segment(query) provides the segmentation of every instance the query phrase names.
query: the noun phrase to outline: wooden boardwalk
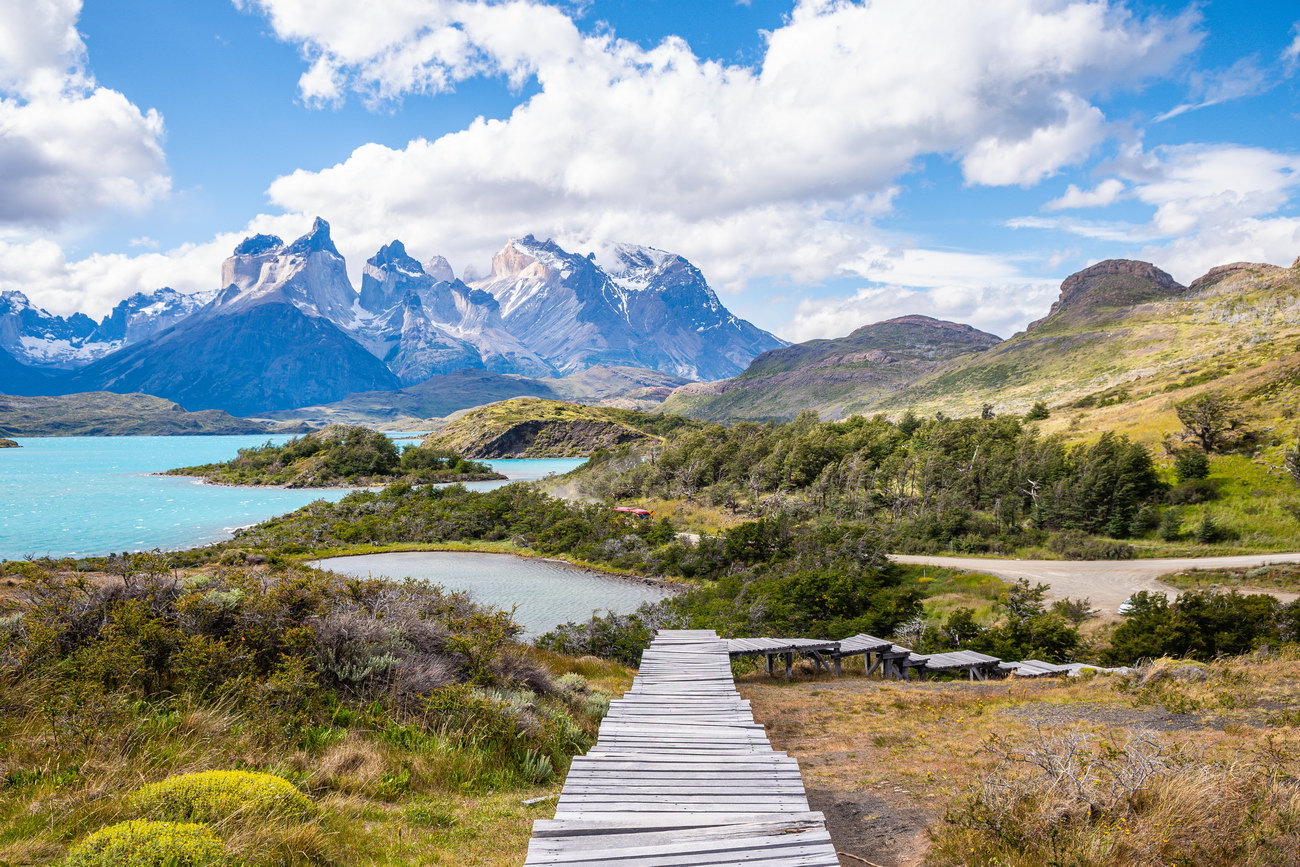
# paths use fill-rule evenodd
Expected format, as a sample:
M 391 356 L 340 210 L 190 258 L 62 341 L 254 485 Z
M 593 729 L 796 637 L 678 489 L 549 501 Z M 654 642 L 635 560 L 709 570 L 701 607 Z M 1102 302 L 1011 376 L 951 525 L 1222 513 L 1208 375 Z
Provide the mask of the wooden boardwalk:
M 646 651 L 631 690 L 614 702 L 600 728 L 597 742 L 587 755 L 575 758 L 561 793 L 555 819 L 535 821 L 526 864 L 641 867 L 836 867 L 840 864 L 820 813 L 810 811 L 796 759 L 772 750 L 762 726 L 754 722 L 749 703 L 739 697 L 732 678 L 727 645 L 710 630 L 662 630 Z

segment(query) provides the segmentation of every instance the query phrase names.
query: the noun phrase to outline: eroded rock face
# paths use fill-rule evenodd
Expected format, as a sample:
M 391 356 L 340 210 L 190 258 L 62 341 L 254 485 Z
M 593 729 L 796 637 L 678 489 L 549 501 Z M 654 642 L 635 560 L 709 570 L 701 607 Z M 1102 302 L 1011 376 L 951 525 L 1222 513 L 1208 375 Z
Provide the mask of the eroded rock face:
M 1270 272 L 1276 272 L 1284 270 L 1274 266 L 1262 263 L 1237 262 L 1215 267 L 1191 283 L 1187 289 L 1191 292 L 1196 292 L 1208 288 L 1234 273 L 1249 271 Z
M 347 275 L 345 262 L 331 239 L 329 224 L 318 216 L 309 232 L 285 247 L 277 237 L 261 235 L 244 240 L 223 264 L 222 275 L 223 289 L 213 303 L 212 313 L 225 314 L 269 303 L 289 303 L 310 316 L 320 316 L 346 328 L 355 318 L 354 305 L 358 298 Z
M 1178 283 L 1173 277 L 1150 263 L 1117 259 L 1103 261 L 1070 276 L 1062 284 L 1059 298 L 1051 307 L 1047 316 L 1030 323 L 1026 330 L 1031 330 L 1064 316 L 1084 313 L 1102 308 L 1119 308 L 1176 297 L 1186 292 L 1187 288 Z

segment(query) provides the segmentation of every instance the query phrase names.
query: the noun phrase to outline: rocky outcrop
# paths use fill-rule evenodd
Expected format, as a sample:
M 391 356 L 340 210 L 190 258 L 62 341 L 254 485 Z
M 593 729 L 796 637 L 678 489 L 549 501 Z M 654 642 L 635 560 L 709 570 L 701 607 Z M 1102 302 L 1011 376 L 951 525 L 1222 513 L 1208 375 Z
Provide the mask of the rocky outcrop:
M 1131 260 L 1105 260 L 1072 275 L 1062 282 L 1059 299 L 1054 302 L 1046 316 L 1031 323 L 1026 330 L 1032 330 L 1049 323 L 1065 319 L 1074 320 L 1103 309 L 1125 308 L 1153 301 L 1167 300 L 1183 294 L 1188 290 L 1168 274 L 1150 263 Z
M 346 272 L 345 262 L 332 241 L 328 222 L 317 217 L 308 233 L 286 246 L 275 236 L 257 235 L 242 242 L 222 267 L 222 289 L 211 306 L 203 312 L 212 315 L 226 315 L 264 304 L 291 304 L 309 316 L 323 317 L 342 327 L 350 325 L 355 317 L 354 307 L 357 297 Z
M 488 405 L 472 411 L 425 438 L 425 446 L 450 449 L 467 457 L 484 459 L 507 458 L 586 457 L 598 449 L 611 448 L 628 443 L 655 440 L 659 438 L 628 423 L 627 419 L 652 418 L 632 411 L 583 406 L 548 400 L 521 398 Z

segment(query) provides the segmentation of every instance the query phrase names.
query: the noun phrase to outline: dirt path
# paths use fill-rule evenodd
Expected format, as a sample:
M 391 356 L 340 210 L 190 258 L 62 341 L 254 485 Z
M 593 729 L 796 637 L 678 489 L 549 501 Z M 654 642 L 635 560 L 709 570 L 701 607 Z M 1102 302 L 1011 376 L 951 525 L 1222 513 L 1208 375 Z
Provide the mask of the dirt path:
M 1031 583 L 1040 582 L 1051 586 L 1049 598 L 1089 598 L 1093 605 L 1106 612 L 1114 612 L 1123 601 L 1137 591 L 1161 592 L 1171 597 L 1180 591 L 1158 580 L 1163 575 L 1188 569 L 1248 568 L 1270 564 L 1300 562 L 1300 553 L 1215 557 L 1114 561 L 1051 561 L 896 555 L 890 557 L 900 563 L 937 566 L 989 573 L 1008 580 L 1028 579 Z M 1242 587 L 1241 591 L 1268 593 L 1285 602 L 1295 600 L 1300 594 Z

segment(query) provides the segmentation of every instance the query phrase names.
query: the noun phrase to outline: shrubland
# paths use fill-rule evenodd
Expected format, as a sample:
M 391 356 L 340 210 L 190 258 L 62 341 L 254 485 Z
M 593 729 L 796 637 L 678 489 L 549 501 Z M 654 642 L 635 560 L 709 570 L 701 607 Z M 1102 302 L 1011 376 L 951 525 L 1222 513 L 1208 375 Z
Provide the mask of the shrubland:
M 426 583 L 355 580 L 303 567 L 174 569 L 161 555 L 135 555 L 102 561 L 103 571 L 85 572 L 72 562 L 6 563 L 0 634 L 0 863 L 51 863 L 68 853 L 69 864 L 422 864 L 459 849 L 454 839 L 480 839 L 481 855 L 459 863 L 506 863 L 520 855 L 531 812 L 519 802 L 530 792 L 552 790 L 572 755 L 587 748 L 612 689 L 625 683 L 621 670 L 607 663 L 566 659 L 517 643 L 518 627 L 506 614 Z M 493 839 L 506 825 L 514 830 L 499 846 Z M 151 861 L 142 841 L 157 849 Z
M 882 416 L 825 422 L 808 412 L 785 424 L 747 422 L 675 432 L 660 446 L 600 452 L 571 478 L 570 486 L 595 499 L 629 501 L 676 499 L 706 504 L 723 513 L 751 517 L 777 510 L 816 515 L 824 519 L 872 523 L 890 552 L 1017 555 L 1085 559 L 1116 559 L 1219 550 L 1282 550 L 1293 546 L 1300 518 L 1296 481 L 1283 471 L 1287 443 L 1248 436 L 1237 418 L 1189 422 L 1185 440 L 1172 436 L 1153 446 L 1104 431 L 1087 438 L 1041 433 L 1038 424 L 1020 417 L 987 412 L 978 417 L 922 419 L 908 412 L 893 421 Z M 1208 438 L 1213 448 L 1208 453 L 1196 443 Z

